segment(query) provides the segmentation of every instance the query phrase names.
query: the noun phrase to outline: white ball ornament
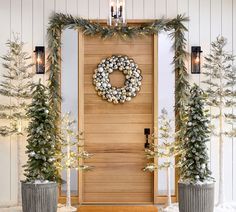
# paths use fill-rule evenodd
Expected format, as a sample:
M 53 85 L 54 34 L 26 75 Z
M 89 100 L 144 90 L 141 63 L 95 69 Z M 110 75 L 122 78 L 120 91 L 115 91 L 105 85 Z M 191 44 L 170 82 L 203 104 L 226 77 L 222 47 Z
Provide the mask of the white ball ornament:
M 52 158 L 49 158 L 48 161 L 50 162 L 52 162 L 56 159 Z
M 107 87 L 107 83 L 103 83 L 102 85 L 105 89 Z
M 192 126 L 192 123 L 190 122 L 188 122 L 188 126 Z
M 34 157 L 35 156 L 35 152 L 30 152 L 29 155 L 30 157 Z
M 95 89 L 102 98 L 114 104 L 123 103 L 127 101 L 131 101 L 132 97 L 135 97 L 141 88 L 141 84 L 142 78 L 140 69 L 137 69 L 138 65 L 132 59 L 127 56 L 117 55 L 112 56 L 102 60 L 98 65 L 97 69 L 95 69 L 93 76 L 93 84 L 95 85 Z M 119 71 L 125 75 L 124 87 L 120 88 L 115 87 L 110 84 L 110 80 L 109 75 L 115 71 Z
M 98 70 L 98 72 L 103 72 L 105 70 L 101 67 L 99 67 Z

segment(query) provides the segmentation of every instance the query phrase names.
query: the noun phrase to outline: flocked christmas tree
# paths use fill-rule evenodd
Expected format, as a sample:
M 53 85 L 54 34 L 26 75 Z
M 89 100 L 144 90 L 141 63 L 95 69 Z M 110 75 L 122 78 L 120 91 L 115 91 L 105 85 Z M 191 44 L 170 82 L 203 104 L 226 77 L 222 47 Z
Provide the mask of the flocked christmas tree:
M 175 157 L 177 153 L 177 149 L 175 143 L 175 135 L 171 126 L 172 122 L 168 117 L 168 112 L 164 109 L 162 109 L 161 114 L 159 118 L 159 125 L 158 136 L 153 135 L 152 139 L 154 140 L 158 139 L 158 145 L 152 144 L 150 149 L 146 149 L 146 154 L 148 159 L 152 161 L 151 163 L 148 163 L 144 169 L 144 171 L 148 171 L 152 172 L 158 169 L 166 169 L 167 173 L 167 195 L 168 197 L 167 206 L 171 206 L 171 169 L 175 166 L 175 162 L 173 158 Z M 158 164 L 154 163 L 153 162 L 155 158 L 159 159 L 161 158 L 165 160 L 162 162 L 158 161 Z
M 210 133 L 209 126 L 208 111 L 204 109 L 204 94 L 202 90 L 195 84 L 190 91 L 190 97 L 188 105 L 188 116 L 186 129 L 184 137 L 184 141 L 182 143 L 182 150 L 180 159 L 179 163 L 180 171 L 180 178 L 181 182 L 194 184 L 205 183 L 208 181 L 212 180 L 211 176 L 211 172 L 208 167 L 209 160 L 206 143 L 209 142 L 209 137 Z
M 28 128 L 28 136 L 27 140 L 28 144 L 26 153 L 28 154 L 28 160 L 25 166 L 25 171 L 26 181 L 34 183 L 37 182 L 53 181 L 57 181 L 60 177 L 56 174 L 57 170 L 55 163 L 55 146 L 56 140 L 54 134 L 54 122 L 52 114 L 51 116 L 50 108 L 48 102 L 48 92 L 46 87 L 39 81 L 39 83 L 35 85 L 32 98 L 32 102 L 28 109 L 27 116 L 29 117 L 30 121 Z
M 82 159 L 86 159 L 92 156 L 91 155 L 91 154 L 81 149 L 83 148 L 83 134 L 81 131 L 78 135 L 77 131 L 78 131 L 75 127 L 75 120 L 72 119 L 70 113 L 66 113 L 62 118 L 61 125 L 61 146 L 62 150 L 59 159 L 60 157 L 60 163 L 56 164 L 60 171 L 61 170 L 66 169 L 66 177 L 67 189 L 66 206 L 62 208 L 61 209 L 61 210 L 68 211 L 77 211 L 77 208 L 72 207 L 71 204 L 71 194 L 70 190 L 71 174 L 71 170 L 74 169 L 88 170 L 92 167 L 82 164 Z
M 232 110 L 236 105 L 236 70 L 232 67 L 232 63 L 234 59 L 234 56 L 226 51 L 225 48 L 227 44 L 227 40 L 223 37 L 219 36 L 216 41 L 211 43 L 211 54 L 205 57 L 205 62 L 204 66 L 205 71 L 202 73 L 206 76 L 206 80 L 202 81 L 207 85 L 206 94 L 208 95 L 207 102 L 208 105 L 215 109 L 211 116 L 211 118 L 217 126 L 215 129 L 214 133 L 219 139 L 219 190 L 218 205 L 224 203 L 224 136 L 235 137 L 236 135 L 236 130 L 235 126 L 236 120 L 236 115 L 232 114 Z M 228 129 L 228 131 L 225 130 Z
M 7 99 L 8 103 L 4 104 L 0 104 L 0 118 L 2 121 L 0 128 L 0 135 L 6 137 L 4 136 L 16 135 L 15 140 L 16 138 L 15 144 L 13 144 L 17 146 L 17 152 L 18 190 L 18 204 L 21 200 L 20 193 L 20 180 L 23 174 L 21 170 L 22 162 L 20 155 L 21 149 L 21 141 L 24 134 L 26 128 L 26 124 L 25 120 L 27 119 L 26 114 L 26 109 L 29 103 L 29 99 L 31 98 L 30 89 L 32 78 L 34 74 L 31 68 L 33 66 L 31 57 L 28 53 L 23 50 L 24 46 L 24 43 L 20 41 L 17 36 L 13 36 L 13 41 L 9 41 L 6 43 L 8 50 L 7 54 L 1 57 L 3 61 L 2 81 L 0 83 L 0 95 L 4 96 Z
M 34 73 L 33 73 L 31 68 L 33 64 L 32 63 L 31 58 L 28 53 L 23 51 L 24 43 L 20 42 L 18 38 L 14 36 L 14 41 L 8 41 L 7 46 L 9 49 L 8 53 L 4 56 L 2 56 L 3 61 L 3 65 L 5 72 L 2 76 L 3 79 L 0 84 L 0 95 L 4 96 L 9 97 L 9 104 L 0 105 L 0 118 L 10 120 L 10 125 L 0 126 L 0 135 L 5 136 L 16 134 L 22 134 L 24 129 L 23 130 L 22 121 L 27 119 L 26 114 L 26 109 L 30 101 L 28 101 L 31 97 L 30 87 Z M 10 102 L 10 97 L 11 99 L 11 105 Z

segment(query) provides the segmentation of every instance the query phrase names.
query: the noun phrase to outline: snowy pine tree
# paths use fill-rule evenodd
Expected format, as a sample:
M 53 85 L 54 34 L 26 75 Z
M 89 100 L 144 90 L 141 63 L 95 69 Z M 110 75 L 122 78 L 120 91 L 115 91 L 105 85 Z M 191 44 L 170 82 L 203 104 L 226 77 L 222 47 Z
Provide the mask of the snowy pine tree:
M 152 172 L 158 169 L 166 169 L 167 173 L 167 193 L 168 199 L 167 206 L 171 206 L 171 180 L 170 176 L 171 168 L 175 167 L 175 162 L 173 159 L 176 155 L 177 154 L 177 150 L 175 140 L 175 136 L 173 130 L 171 126 L 171 121 L 168 117 L 168 112 L 164 109 L 162 109 L 161 114 L 159 118 L 159 122 L 158 137 L 154 135 L 152 139 L 154 140 L 158 139 L 158 143 L 160 143 L 156 145 L 152 143 L 151 148 L 145 150 L 146 152 L 147 158 L 153 162 L 147 164 L 145 168 L 142 170 Z M 162 162 L 158 161 L 158 165 L 152 161 L 156 158 L 159 159 L 161 158 L 165 160 Z
M 232 110 L 236 105 L 236 70 L 232 67 L 232 63 L 234 59 L 234 56 L 226 51 L 225 48 L 228 41 L 223 37 L 219 36 L 216 41 L 211 43 L 211 54 L 205 57 L 206 61 L 204 65 L 205 72 L 202 73 L 206 76 L 206 80 L 202 81 L 207 85 L 206 93 L 208 96 L 207 100 L 207 104 L 213 108 L 218 112 L 211 115 L 212 120 L 217 121 L 213 123 L 219 123 L 219 127 L 217 124 L 217 129 L 214 133 L 219 139 L 219 193 L 218 204 L 224 204 L 224 140 L 224 135 L 231 137 L 236 137 L 236 130 L 235 126 L 236 120 L 236 115 L 232 114 Z M 231 129 L 226 132 L 226 128 Z
M 61 170 L 66 169 L 66 177 L 67 189 L 66 206 L 60 209 L 64 209 L 67 211 L 77 211 L 77 208 L 72 207 L 71 204 L 71 194 L 70 189 L 71 189 L 70 185 L 71 179 L 71 170 L 74 169 L 88 170 L 88 169 L 92 168 L 79 162 L 83 159 L 88 159 L 92 155 L 82 149 L 83 145 L 82 140 L 83 133 L 77 134 L 77 130 L 75 124 L 75 120 L 72 119 L 70 113 L 66 113 L 62 118 L 61 125 L 61 134 L 62 132 L 61 139 L 61 146 L 62 150 L 59 159 L 60 157 L 60 163 L 56 166 Z
M 17 147 L 17 164 L 18 188 L 17 201 L 19 205 L 21 198 L 20 181 L 23 176 L 22 167 L 22 161 L 20 155 L 21 151 L 21 141 L 23 136 L 26 129 L 26 124 L 25 120 L 27 119 L 26 114 L 26 109 L 29 104 L 31 96 L 30 87 L 33 75 L 34 75 L 31 68 L 33 64 L 32 65 L 32 60 L 28 53 L 23 50 L 24 46 L 24 43 L 20 41 L 18 37 L 14 37 L 14 41 L 9 41 L 6 43 L 8 50 L 7 54 L 1 57 L 3 61 L 2 81 L 0 83 L 0 94 L 9 100 L 7 104 L 0 104 L 0 118 L 4 124 L 0 125 L 0 135 L 5 137 L 10 135 L 12 136 L 17 135 L 12 139 L 16 139 L 15 144 Z
M 208 167 L 209 160 L 208 155 L 206 143 L 209 141 L 209 136 L 210 132 L 209 127 L 209 122 L 206 109 L 204 111 L 204 94 L 202 90 L 195 84 L 190 91 L 190 97 L 188 107 L 188 116 L 186 129 L 183 142 L 181 147 L 182 149 L 181 155 L 179 163 L 180 171 L 180 180 L 183 182 L 196 184 L 199 183 L 203 183 L 212 179 L 211 176 L 211 172 Z
M 50 108 L 48 102 L 48 92 L 46 87 L 39 81 L 39 83 L 35 85 L 32 97 L 32 102 L 29 107 L 27 113 L 28 118 L 29 116 L 30 122 L 28 128 L 28 137 L 27 141 L 28 143 L 27 148 L 28 160 L 25 166 L 25 174 L 27 182 L 44 181 L 58 181 L 59 177 L 57 174 L 57 169 L 55 165 L 55 148 L 56 140 L 54 136 L 54 122 L 52 114 L 51 116 Z
M 9 103 L 11 98 L 11 103 L 4 105 L 0 104 L 0 119 L 6 119 L 10 121 L 10 125 L 0 126 L 0 135 L 5 136 L 16 134 L 20 135 L 24 131 L 22 123 L 23 120 L 27 119 L 26 114 L 26 109 L 29 104 L 29 100 L 31 97 L 30 87 L 32 80 L 34 74 L 30 68 L 32 67 L 31 58 L 28 53 L 23 51 L 24 43 L 20 42 L 16 36 L 14 41 L 8 41 L 7 46 L 9 49 L 8 53 L 4 56 L 1 57 L 4 61 L 3 65 L 5 72 L 2 76 L 3 79 L 0 84 L 0 95 L 4 96 L 9 97 Z

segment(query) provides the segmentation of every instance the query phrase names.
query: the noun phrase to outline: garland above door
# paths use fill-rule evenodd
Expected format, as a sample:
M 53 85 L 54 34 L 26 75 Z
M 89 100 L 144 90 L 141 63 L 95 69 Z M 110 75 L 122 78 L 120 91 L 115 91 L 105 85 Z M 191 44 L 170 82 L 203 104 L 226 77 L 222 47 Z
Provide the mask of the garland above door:
M 71 15 L 59 13 L 54 13 L 50 18 L 48 30 L 48 56 L 47 60 L 48 64 L 48 71 L 50 74 L 49 78 L 50 100 L 50 105 L 54 114 L 55 135 L 58 135 L 59 128 L 57 124 L 60 118 L 59 111 L 59 106 L 61 101 L 60 90 L 61 59 L 60 53 L 61 51 L 61 31 L 67 28 L 81 31 L 85 36 L 99 36 L 104 39 L 108 39 L 112 37 L 117 36 L 123 39 L 131 39 L 135 37 L 157 34 L 163 31 L 167 32 L 173 41 L 173 49 L 175 53 L 173 58 L 174 70 L 176 76 L 175 87 L 175 99 L 176 129 L 180 131 L 179 136 L 183 135 L 181 133 L 185 126 L 184 118 L 186 101 L 187 101 L 189 93 L 188 71 L 185 65 L 185 61 L 187 56 L 186 47 L 186 39 L 184 36 L 187 29 L 183 24 L 189 19 L 182 15 L 178 15 L 175 19 L 159 19 L 149 23 L 136 26 L 107 26 L 85 19 L 71 16 Z M 181 136 L 176 139 L 181 141 Z

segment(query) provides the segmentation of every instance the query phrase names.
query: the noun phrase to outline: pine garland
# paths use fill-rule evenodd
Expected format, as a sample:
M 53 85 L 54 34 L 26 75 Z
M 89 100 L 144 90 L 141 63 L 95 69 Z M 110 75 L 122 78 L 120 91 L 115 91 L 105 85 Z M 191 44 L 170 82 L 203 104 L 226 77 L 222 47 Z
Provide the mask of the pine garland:
M 175 93 L 176 128 L 181 132 L 185 125 L 184 118 L 186 101 L 187 101 L 189 93 L 189 86 L 187 69 L 185 65 L 185 61 L 187 53 L 186 50 L 186 41 L 184 34 L 187 30 L 183 23 L 189 20 L 183 15 L 179 15 L 174 19 L 161 19 L 153 21 L 153 23 L 144 24 L 139 26 L 120 26 L 116 27 L 110 26 L 105 26 L 82 18 L 76 17 L 66 14 L 58 13 L 54 13 L 50 18 L 48 30 L 48 49 L 49 53 L 47 58 L 48 64 L 48 71 L 50 74 L 49 81 L 50 97 L 50 105 L 56 118 L 55 121 L 59 122 L 59 115 L 58 106 L 61 100 L 60 91 L 60 68 L 61 58 L 60 54 L 61 44 L 61 31 L 67 28 L 82 31 L 85 36 L 99 36 L 103 39 L 107 39 L 116 36 L 120 37 L 122 39 L 128 39 L 143 36 L 157 34 L 162 31 L 168 32 L 170 37 L 174 41 L 173 47 L 175 54 L 173 61 L 176 76 Z M 59 129 L 57 128 L 56 134 L 58 134 Z M 179 133 L 181 137 L 183 133 Z M 177 140 L 181 140 L 180 136 Z

